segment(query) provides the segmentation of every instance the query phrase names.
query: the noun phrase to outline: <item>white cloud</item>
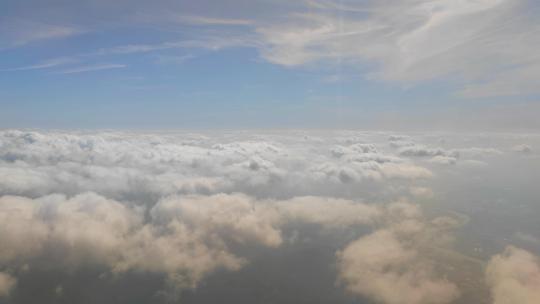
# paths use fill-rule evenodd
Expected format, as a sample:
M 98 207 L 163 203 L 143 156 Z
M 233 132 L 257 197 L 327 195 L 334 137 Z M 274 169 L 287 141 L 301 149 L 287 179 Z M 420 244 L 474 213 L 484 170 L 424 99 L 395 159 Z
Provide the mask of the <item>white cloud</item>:
M 59 72 L 61 74 L 70 74 L 87 72 L 113 69 L 126 68 L 127 66 L 128 65 L 120 64 L 97 64 L 95 65 L 88 65 L 86 66 L 76 67 L 69 69 L 64 70 Z
M 515 247 L 510 246 L 505 249 L 504 253 L 492 257 L 487 266 L 486 273 L 486 280 L 491 289 L 493 300 L 493 304 L 505 304 L 516 303 L 531 304 L 540 302 L 540 266 L 538 258 L 529 252 Z
M 218 50 L 230 48 L 245 47 L 255 47 L 259 43 L 249 36 L 227 37 L 225 38 L 221 36 L 204 35 L 200 34 L 197 38 L 175 41 L 169 41 L 153 44 L 134 44 L 124 45 L 108 48 L 103 48 L 92 54 L 93 55 L 130 54 L 141 53 L 146 53 L 174 49 L 189 49 L 193 48 L 198 49 Z
M 253 23 L 253 21 L 246 19 L 241 19 L 219 18 L 215 18 L 203 16 L 182 16 L 178 19 L 182 22 L 185 22 L 189 24 L 198 25 L 224 25 L 228 26 L 241 25 L 245 26 Z
M 365 78 L 392 82 L 405 86 L 443 78 L 456 87 L 457 95 L 472 98 L 534 94 L 538 93 L 540 62 L 536 54 L 540 41 L 536 33 L 540 25 L 537 19 L 538 7 L 532 0 L 492 0 L 470 1 L 441 0 L 337 1 L 315 0 L 291 3 L 283 1 L 269 5 L 265 1 L 252 4 L 232 2 L 209 14 L 204 4 L 185 7 L 181 2 L 175 4 L 167 1 L 159 1 L 152 6 L 141 4 L 137 14 L 120 10 L 114 5 L 101 4 L 87 13 L 101 16 L 99 24 L 72 25 L 68 22 L 56 24 L 42 21 L 58 15 L 45 12 L 38 18 L 21 10 L 28 20 L 8 18 L 0 27 L 0 35 L 7 44 L 0 47 L 20 46 L 36 41 L 69 37 L 84 32 L 82 28 L 96 28 L 104 30 L 121 26 L 133 26 L 178 31 L 179 23 L 191 27 L 182 31 L 187 34 L 184 40 L 174 40 L 153 44 L 134 44 L 102 49 L 93 55 L 137 53 L 182 48 L 199 48 L 215 50 L 233 47 L 247 47 L 257 49 L 263 59 L 273 63 L 292 67 L 319 63 L 345 62 L 358 68 Z
M 65 65 L 78 62 L 78 60 L 74 58 L 67 57 L 63 57 L 61 58 L 57 58 L 48 60 L 32 65 L 12 68 L 0 69 L 0 72 L 15 71 L 37 70 L 42 69 L 47 69 Z
M 372 298 L 380 302 L 389 304 L 398 303 L 418 304 L 427 303 L 449 303 L 456 298 L 459 294 L 455 285 L 443 279 L 435 277 L 428 261 L 419 259 L 418 254 L 414 249 L 408 249 L 391 232 L 382 230 L 360 239 L 348 245 L 339 255 L 341 273 L 340 278 L 345 281 L 350 292 L 357 293 Z
M 397 152 L 402 156 L 415 157 L 430 157 L 429 162 L 431 163 L 443 165 L 455 165 L 461 157 L 466 159 L 463 161 L 470 161 L 470 159 L 481 159 L 490 156 L 502 155 L 502 152 L 493 148 L 481 148 L 477 147 L 463 148 L 448 149 L 437 147 L 437 148 L 421 144 L 417 144 L 409 140 L 392 140 L 391 138 L 390 143 L 392 147 L 397 148 Z
M 48 256 L 47 252 L 54 248 L 55 255 L 45 262 L 59 269 L 65 268 L 76 269 L 85 265 L 107 265 L 112 272 L 119 273 L 132 270 L 166 273 L 170 279 L 180 280 L 188 287 L 193 286 L 206 275 L 216 269 L 221 268 L 235 270 L 241 267 L 246 261 L 228 251 L 223 238 L 230 237 L 240 241 L 262 242 L 266 245 L 279 245 L 279 231 L 270 230 L 269 240 L 265 238 L 264 229 L 272 229 L 259 220 L 264 220 L 251 215 L 250 206 L 240 197 L 230 197 L 224 204 L 219 197 L 208 197 L 206 201 L 198 201 L 188 198 L 182 201 L 167 200 L 155 206 L 150 212 L 152 217 L 149 222 L 144 222 L 142 216 L 143 209 L 133 206 L 127 206 L 92 193 L 88 193 L 69 198 L 59 195 L 51 195 L 34 200 L 26 198 L 5 196 L 0 198 L 0 216 L 4 228 L 0 232 L 0 240 L 3 245 L 0 251 L 0 266 L 21 267 L 27 263 L 37 263 Z M 217 238 L 212 234 L 222 232 L 222 238 Z M 204 213 L 197 213 L 197 208 L 205 208 Z M 259 228 L 260 234 L 250 228 Z M 212 222 L 221 216 L 222 221 Z
M 387 210 L 388 226 L 358 239 L 349 244 L 341 251 L 337 252 L 339 273 L 339 278 L 349 292 L 367 297 L 379 302 L 388 304 L 399 303 L 419 304 L 426 303 L 450 303 L 459 296 L 459 291 L 456 285 L 450 282 L 436 272 L 436 261 L 427 253 L 429 246 L 442 246 L 448 239 L 447 233 L 460 224 L 452 218 L 438 218 L 429 223 L 422 220 L 422 216 L 418 207 L 404 202 L 399 202 L 389 206 Z
M 441 261 L 451 249 L 452 231 L 462 222 L 454 217 L 425 218 L 419 206 L 403 201 L 387 204 L 400 198 L 433 198 L 433 190 L 449 171 L 459 179 L 461 166 L 431 166 L 429 170 L 421 165 L 434 157 L 447 157 L 457 152 L 462 157 L 482 158 L 487 166 L 500 151 L 493 148 L 463 148 L 470 144 L 482 146 L 482 142 L 499 147 L 513 146 L 492 134 L 481 140 L 477 137 L 412 135 L 408 137 L 392 137 L 392 141 L 419 142 L 411 146 L 423 150 L 427 158 L 398 154 L 406 146 L 388 147 L 388 133 L 336 131 L 329 132 L 249 133 L 240 131 L 216 133 L 66 132 L 49 132 L 2 130 L 0 135 L 0 236 L 0 268 L 15 277 L 27 264 L 32 269 L 46 264 L 61 272 L 96 266 L 117 276 L 130 272 L 151 273 L 166 278 L 168 283 L 179 288 L 192 288 L 217 270 L 236 271 L 252 262 L 246 248 L 269 251 L 282 246 L 300 246 L 293 240 L 304 240 L 303 228 L 319 226 L 324 235 L 340 235 L 345 243 L 357 238 L 338 253 L 339 279 L 350 292 L 388 303 L 398 303 L 400 299 L 414 303 L 446 303 L 458 295 L 455 285 L 445 278 L 446 270 Z M 377 253 L 380 248 L 394 248 L 389 256 Z M 371 252 L 380 259 L 371 263 Z M 445 148 L 431 148 L 434 141 Z M 436 200 L 444 201 L 444 192 Z M 343 243 L 330 250 L 338 250 Z
M 296 221 L 319 224 L 328 227 L 348 227 L 361 224 L 368 225 L 375 223 L 378 218 L 382 215 L 382 211 L 377 207 L 373 205 L 369 205 L 348 200 L 316 197 L 299 197 L 284 201 L 275 203 L 277 209 L 281 216 L 290 221 Z
M 78 265 L 82 263 L 107 263 L 116 259 L 118 254 L 117 249 L 122 246 L 125 234 L 139 222 L 138 215 L 119 203 L 91 193 L 78 195 L 69 199 L 62 195 L 51 195 L 34 200 L 22 197 L 4 196 L 0 198 L 0 216 L 2 220 L 4 229 L 0 232 L 0 239 L 4 245 L 0 251 L 0 263 L 6 263 L 29 260 L 41 255 L 50 246 L 55 243 L 66 246 L 66 254 L 62 257 L 64 266 Z M 21 239 L 27 240 L 21 243 Z
M 0 44 L 0 48 L 17 47 L 40 41 L 65 38 L 77 35 L 83 33 L 84 31 L 76 26 L 55 24 L 47 22 L 7 18 L 5 18 L 0 24 L 0 37 L 2 41 Z
M 333 146 L 327 137 L 322 141 L 309 142 L 300 146 L 290 143 L 298 138 L 293 135 L 283 138 L 276 137 L 248 140 L 237 134 L 228 139 L 185 134 L 155 134 L 151 135 L 127 133 L 103 132 L 91 134 L 71 133 L 2 131 L 0 135 L 2 146 L 0 153 L 0 193 L 7 194 L 39 196 L 57 192 L 73 195 L 87 191 L 94 191 L 116 199 L 154 200 L 167 195 L 181 193 L 198 193 L 203 194 L 241 192 L 254 195 L 267 195 L 273 193 L 282 193 L 287 196 L 312 195 L 314 189 L 320 189 L 324 195 L 335 196 L 341 192 L 341 185 L 377 182 L 382 186 L 385 179 L 426 179 L 433 175 L 429 170 L 395 155 L 379 152 L 373 144 L 354 144 Z
M 223 234 L 224 237 L 230 237 L 239 243 L 252 242 L 258 242 L 270 247 L 279 246 L 282 242 L 280 231 L 275 227 L 279 215 L 272 210 L 248 197 L 240 194 L 232 195 L 218 194 L 211 196 L 199 196 L 173 197 L 162 200 L 152 208 L 151 213 L 154 219 L 159 222 L 163 221 L 168 222 L 178 218 L 185 222 L 187 226 L 192 227 L 199 233 L 211 235 L 218 235 Z
M 455 151 L 447 151 L 441 148 L 434 148 L 428 147 L 421 145 L 409 145 L 399 149 L 399 153 L 402 155 L 407 156 L 423 157 L 430 156 L 440 156 L 459 157 L 459 152 Z
M 283 242 L 281 227 L 289 222 L 311 223 L 330 228 L 343 228 L 361 224 L 370 226 L 380 215 L 380 208 L 346 200 L 314 197 L 301 197 L 283 201 L 260 201 L 242 194 L 232 194 L 173 196 L 162 199 L 148 210 L 149 217 L 145 219 L 145 208 L 126 202 L 114 201 L 93 193 L 85 193 L 70 198 L 56 194 L 33 199 L 13 196 L 0 196 L 0 219 L 4 226 L 0 233 L 0 267 L 20 268 L 29 263 L 43 263 L 58 269 L 73 269 L 93 265 L 107 266 L 110 272 L 119 274 L 133 270 L 165 274 L 179 288 L 193 287 L 207 275 L 218 269 L 237 270 L 249 262 L 231 249 L 230 244 L 250 246 L 260 245 L 270 248 L 281 246 Z
M 192 59 L 196 57 L 192 55 L 175 56 L 171 56 L 159 55 L 157 56 L 156 57 L 156 62 L 159 64 L 175 64 L 179 65 L 183 64 Z
M 535 34 L 538 23 L 532 13 L 527 12 L 534 4 L 528 1 L 485 0 L 481 1 L 434 1 L 428 0 L 408 1 L 368 1 L 360 3 L 351 2 L 344 5 L 333 1 L 311 1 L 311 8 L 308 12 L 290 14 L 285 22 L 255 27 L 265 45 L 260 51 L 264 58 L 273 63 L 294 66 L 326 61 L 350 61 L 360 64 L 376 64 L 371 77 L 390 81 L 408 84 L 445 77 L 458 78 L 462 96 L 477 97 L 538 93 L 538 76 L 540 64 L 535 54 L 535 46 L 540 43 Z

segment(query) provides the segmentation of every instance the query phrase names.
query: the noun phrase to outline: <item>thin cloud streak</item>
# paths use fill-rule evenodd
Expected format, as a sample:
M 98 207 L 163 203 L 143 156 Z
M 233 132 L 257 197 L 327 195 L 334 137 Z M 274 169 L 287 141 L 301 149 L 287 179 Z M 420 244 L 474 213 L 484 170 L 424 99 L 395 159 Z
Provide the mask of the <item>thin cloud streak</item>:
M 19 20 L 7 19 L 0 23 L 0 38 L 2 41 L 0 44 L 0 49 L 5 48 L 13 48 L 25 46 L 39 41 L 43 41 L 55 39 L 62 39 L 85 33 L 86 31 L 77 26 L 45 23 L 36 21 Z
M 244 47 L 262 47 L 261 43 L 252 37 L 245 36 L 233 37 L 228 37 L 208 36 L 206 37 L 201 37 L 198 39 L 193 39 L 178 41 L 170 41 L 154 44 L 136 44 L 122 45 L 110 48 L 103 48 L 94 53 L 88 55 L 101 55 L 126 54 L 145 53 L 173 49 L 181 49 L 196 48 L 214 50 L 219 50 L 227 48 Z
M 33 70 L 35 70 L 53 68 L 59 66 L 61 66 L 78 62 L 78 60 L 73 58 L 66 57 L 64 58 L 59 58 L 47 60 L 33 65 L 24 66 L 12 68 L 2 69 L 0 69 L 1 72 L 22 71 Z
M 245 26 L 253 24 L 253 21 L 246 19 L 237 19 L 219 18 L 215 18 L 203 16 L 183 16 L 179 19 L 183 22 L 194 25 L 214 25 L 237 26 Z
M 103 64 L 99 65 L 96 65 L 86 66 L 65 70 L 58 73 L 61 74 L 70 74 L 88 72 L 96 71 L 113 69 L 126 68 L 127 66 L 128 65 L 118 64 Z

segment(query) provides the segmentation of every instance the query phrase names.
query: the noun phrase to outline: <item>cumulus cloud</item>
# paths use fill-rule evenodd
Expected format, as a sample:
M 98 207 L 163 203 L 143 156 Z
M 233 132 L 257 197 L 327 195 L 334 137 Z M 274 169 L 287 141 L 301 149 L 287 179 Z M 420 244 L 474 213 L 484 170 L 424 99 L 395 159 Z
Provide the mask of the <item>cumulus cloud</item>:
M 311 189 L 318 188 L 325 191 L 330 196 L 339 194 L 339 185 L 372 182 L 382 182 L 389 179 L 424 179 L 433 176 L 429 170 L 397 155 L 378 150 L 375 144 L 358 143 L 356 139 L 346 145 L 332 145 L 327 137 L 321 141 L 309 141 L 300 146 L 290 143 L 296 136 L 246 139 L 238 134 L 227 139 L 193 134 L 155 134 L 151 135 L 113 132 L 105 132 L 92 134 L 76 133 L 1 131 L 0 136 L 2 147 L 0 151 L 0 193 L 35 197 L 57 192 L 73 195 L 87 191 L 97 192 L 117 199 L 156 200 L 165 195 L 188 193 L 207 194 L 241 192 L 257 195 L 283 188 L 292 195 L 312 195 Z
M 500 150 L 492 148 L 477 147 L 459 148 L 448 148 L 434 147 L 429 145 L 414 143 L 409 137 L 397 136 L 391 136 L 388 141 L 392 147 L 397 149 L 397 153 L 401 156 L 416 158 L 429 158 L 428 162 L 441 165 L 456 165 L 461 158 L 461 162 L 466 162 L 474 160 L 503 154 Z
M 491 289 L 494 304 L 505 304 L 516 303 L 531 304 L 540 302 L 540 266 L 538 258 L 531 253 L 525 250 L 511 246 L 508 246 L 503 253 L 492 257 L 487 266 L 486 273 L 486 280 Z
M 234 244 L 249 246 L 259 245 L 271 248 L 280 246 L 283 242 L 281 227 L 288 222 L 313 223 L 330 228 L 372 223 L 381 213 L 377 207 L 345 200 L 314 197 L 301 197 L 283 201 L 260 201 L 242 194 L 232 194 L 172 196 L 161 200 L 146 212 L 141 207 L 108 199 L 93 193 L 87 193 L 68 198 L 63 195 L 50 195 L 34 199 L 12 196 L 0 196 L 0 219 L 4 226 L 0 233 L 0 266 L 21 267 L 30 263 L 49 263 L 60 269 L 74 269 L 90 265 L 108 266 L 110 272 L 119 274 L 134 270 L 165 274 L 167 278 L 184 288 L 194 286 L 208 274 L 218 269 L 237 270 L 249 262 L 234 252 L 230 246 Z M 50 252 L 55 252 L 52 258 Z
M 386 303 L 448 303 L 464 292 L 457 275 L 447 279 L 448 267 L 442 266 L 445 255 L 459 255 L 452 250 L 453 231 L 464 222 L 457 215 L 428 218 L 419 206 L 400 199 L 407 197 L 425 203 L 445 198 L 443 194 L 435 196 L 436 180 L 448 171 L 459 175 L 460 166 L 425 166 L 457 156 L 482 160 L 485 165 L 502 152 L 494 148 L 482 148 L 476 138 L 460 141 L 458 147 L 452 148 L 455 137 L 445 141 L 424 136 L 389 136 L 385 133 L 342 131 L 332 133 L 302 132 L 254 134 L 240 132 L 218 133 L 47 132 L 2 130 L 0 136 L 0 270 L 14 280 L 5 279 L 6 290 L 24 288 L 28 273 L 44 270 L 70 273 L 97 268 L 104 277 L 125 278 L 134 273 L 157 276 L 169 286 L 182 290 L 196 287 L 213 274 L 238 273 L 252 266 L 255 253 L 287 252 L 286 246 L 303 246 L 307 239 L 329 237 L 327 264 L 336 263 L 333 253 L 337 250 L 338 279 L 351 293 Z M 466 148 L 468 140 L 479 146 Z M 388 145 L 388 141 L 408 144 Z M 432 148 L 435 142 L 445 148 Z M 69 286 L 64 286 L 65 294 L 69 294 Z M 498 142 L 488 137 L 486 143 Z
M 432 148 L 421 145 L 410 145 L 412 146 L 407 146 L 399 149 L 399 153 L 402 155 L 409 156 L 423 157 L 430 156 L 432 157 L 437 156 L 455 157 L 459 157 L 459 151 L 447 151 L 441 148 Z
M 189 226 L 203 234 L 214 235 L 223 235 L 223 237 L 230 237 L 241 243 L 252 241 L 259 242 L 270 247 L 279 246 L 282 242 L 280 231 L 275 227 L 279 215 L 263 204 L 259 204 L 253 199 L 241 194 L 230 195 L 218 194 L 211 196 L 193 196 L 168 198 L 161 201 L 151 209 L 152 217 L 159 222 L 163 221 L 167 222 L 176 219 L 181 219 Z
M 413 304 L 424 303 L 449 303 L 456 298 L 458 294 L 457 287 L 444 279 L 434 277 L 433 271 L 429 265 L 424 265 L 424 261 L 418 260 L 418 253 L 412 249 L 408 249 L 389 231 L 381 230 L 358 240 L 348 245 L 339 255 L 341 274 L 341 279 L 345 281 L 349 291 L 372 298 L 383 303 L 409 303 Z
M 334 181 L 345 183 L 357 182 L 364 180 L 381 180 L 398 178 L 399 179 L 423 179 L 432 177 L 432 173 L 428 169 L 411 163 L 397 156 L 379 152 L 374 144 L 363 144 L 355 143 L 348 146 L 336 146 L 330 150 L 332 156 L 337 159 L 322 164 L 314 168 L 315 176 L 319 176 L 329 178 Z
M 15 266 L 44 258 L 53 249 L 56 253 L 53 261 L 49 261 L 57 267 L 77 268 L 86 265 L 107 265 L 113 273 L 135 270 L 163 273 L 192 286 L 208 273 L 219 268 L 237 270 L 246 262 L 227 249 L 226 241 L 257 243 L 273 247 L 281 244 L 280 230 L 272 226 L 272 218 L 257 213 L 253 201 L 242 195 L 231 196 L 223 195 L 204 197 L 171 198 L 162 200 L 149 211 L 150 219 L 144 222 L 141 208 L 120 203 L 92 193 L 86 193 L 70 198 L 60 195 L 50 195 L 33 200 L 22 197 L 5 196 L 0 198 L 0 218 L 4 224 L 0 234 L 0 240 L 3 245 L 0 251 L 0 264 Z
M 443 281 L 429 281 L 433 275 L 431 267 L 425 268 L 426 261 L 407 243 L 414 239 L 426 239 L 425 231 L 431 231 L 432 227 L 448 227 L 448 221 L 438 220 L 429 225 L 421 220 L 421 211 L 417 206 L 401 202 L 384 207 L 341 199 L 314 197 L 299 197 L 286 200 L 260 200 L 241 194 L 191 195 L 166 197 L 146 211 L 143 207 L 109 199 L 93 193 L 87 193 L 69 197 L 56 194 L 33 199 L 14 196 L 4 196 L 0 198 L 0 218 L 4 226 L 0 233 L 0 266 L 22 269 L 30 264 L 40 268 L 40 262 L 64 270 L 99 265 L 107 267 L 111 273 L 120 275 L 129 271 L 139 271 L 163 274 L 175 288 L 192 288 L 209 274 L 219 269 L 236 271 L 250 262 L 233 249 L 234 245 L 276 247 L 283 245 L 283 227 L 289 223 L 306 223 L 320 225 L 328 229 L 352 227 L 356 225 L 372 226 L 385 222 L 390 225 L 349 245 L 339 256 L 344 269 L 357 272 L 359 267 L 352 258 L 371 254 L 363 249 L 366 242 L 372 250 L 372 243 L 379 243 L 380 248 L 396 247 L 391 253 L 404 255 L 398 262 L 410 264 L 411 268 L 403 273 L 382 274 L 381 283 L 398 284 L 405 289 L 411 288 L 410 301 L 421 301 L 432 296 L 454 297 L 455 291 L 450 283 Z M 383 291 L 377 286 L 364 286 L 366 293 L 376 295 Z M 354 273 L 342 273 L 341 277 L 351 284 L 358 279 Z M 384 269 L 396 264 L 392 256 L 388 262 L 381 262 Z M 420 288 L 408 281 L 413 277 L 420 278 Z M 5 286 L 14 286 L 11 277 L 5 277 Z M 375 274 L 382 270 L 373 265 Z M 388 274 L 395 281 L 386 282 Z M 438 235 L 438 242 L 445 238 Z
M 409 303 L 413 304 L 432 303 L 450 303 L 459 296 L 459 291 L 456 285 L 438 274 L 435 266 L 436 262 L 426 254 L 427 247 L 447 241 L 445 234 L 460 223 L 452 218 L 438 218 L 430 222 L 426 222 L 422 220 L 421 212 L 417 206 L 404 202 L 392 204 L 387 208 L 388 226 L 377 230 L 350 243 L 341 251 L 337 253 L 340 280 L 345 284 L 347 290 L 354 294 L 362 295 L 383 303 Z
M 67 199 L 64 195 L 51 195 L 35 199 L 11 196 L 4 196 L 0 198 L 0 214 L 3 224 L 3 228 L 0 232 L 0 240 L 4 245 L 0 251 L 0 263 L 15 263 L 19 261 L 27 261 L 41 255 L 48 250 L 52 250 L 56 243 L 59 247 L 64 246 L 65 253 L 58 262 L 62 262 L 66 266 L 77 265 L 81 263 L 110 263 L 118 257 L 118 250 L 123 244 L 125 235 L 140 221 L 139 216 L 133 211 L 118 202 L 103 197 L 92 193 L 86 193 Z M 22 238 L 27 242 L 21 242 Z
M 342 199 L 325 198 L 317 197 L 298 197 L 285 201 L 277 202 L 276 207 L 278 211 L 283 217 L 289 221 L 296 221 L 319 224 L 328 227 L 348 227 L 361 224 L 373 224 L 380 217 L 382 213 L 381 209 L 376 206 Z

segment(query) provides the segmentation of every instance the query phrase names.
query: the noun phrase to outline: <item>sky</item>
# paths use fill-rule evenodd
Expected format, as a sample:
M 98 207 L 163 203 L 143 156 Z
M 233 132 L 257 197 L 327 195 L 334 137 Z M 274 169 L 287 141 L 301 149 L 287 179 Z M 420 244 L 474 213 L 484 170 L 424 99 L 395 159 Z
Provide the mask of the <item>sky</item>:
M 329 0 L 277 1 L 258 0 L 196 1 L 85 0 L 77 1 L 4 0 L 0 4 L 0 122 L 1 128 L 128 129 L 304 128 L 346 128 L 422 130 L 426 128 L 444 130 L 539 131 L 540 59 L 537 54 L 540 44 L 540 6 L 533 0 L 389 0 L 333 1 Z

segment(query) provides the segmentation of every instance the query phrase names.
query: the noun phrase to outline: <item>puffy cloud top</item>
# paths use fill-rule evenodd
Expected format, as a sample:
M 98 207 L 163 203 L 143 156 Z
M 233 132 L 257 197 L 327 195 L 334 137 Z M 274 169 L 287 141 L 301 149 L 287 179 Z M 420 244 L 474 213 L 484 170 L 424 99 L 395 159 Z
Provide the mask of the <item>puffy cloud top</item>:
M 493 304 L 505 304 L 516 303 L 531 304 L 540 302 L 540 266 L 538 257 L 525 250 L 510 246 L 509 245 L 502 254 L 494 256 L 489 262 L 486 272 L 486 280 L 491 287 L 493 299 Z

